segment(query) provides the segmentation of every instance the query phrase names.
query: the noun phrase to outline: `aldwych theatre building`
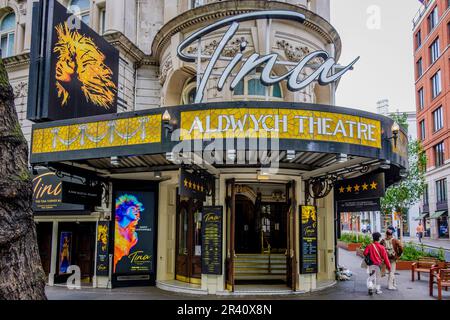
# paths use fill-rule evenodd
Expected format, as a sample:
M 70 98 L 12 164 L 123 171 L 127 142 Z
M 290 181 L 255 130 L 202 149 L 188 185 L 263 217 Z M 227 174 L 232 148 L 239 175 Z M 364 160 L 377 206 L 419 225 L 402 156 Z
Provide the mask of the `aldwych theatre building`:
M 2 52 L 16 95 L 16 105 L 21 123 L 30 145 L 30 166 L 33 172 L 35 217 L 42 261 L 50 285 L 66 284 L 72 274 L 79 274 L 84 285 L 102 288 L 129 286 L 153 286 L 178 292 L 219 295 L 232 294 L 303 293 L 322 289 L 334 285 L 338 263 L 337 246 L 341 212 L 380 211 L 380 199 L 388 186 L 398 182 L 407 170 L 407 138 L 404 130 L 388 117 L 335 105 L 335 94 L 341 77 L 350 77 L 358 67 L 358 54 L 350 61 L 339 61 L 342 45 L 339 35 L 330 23 L 330 0 L 278 1 L 99 0 L 45 0 L 30 2 L 8 0 L 1 10 L 0 23 L 10 30 L 2 34 Z

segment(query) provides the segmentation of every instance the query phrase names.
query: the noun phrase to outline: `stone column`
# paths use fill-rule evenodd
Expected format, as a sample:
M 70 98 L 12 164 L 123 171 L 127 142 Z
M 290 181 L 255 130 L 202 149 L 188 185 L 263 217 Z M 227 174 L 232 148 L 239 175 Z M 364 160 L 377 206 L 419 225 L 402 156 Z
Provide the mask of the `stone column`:
M 50 271 L 48 279 L 48 285 L 53 287 L 54 283 L 54 279 L 55 275 L 57 272 L 57 265 L 58 257 L 57 253 L 58 243 L 58 221 L 53 221 L 52 236 L 51 254 Z

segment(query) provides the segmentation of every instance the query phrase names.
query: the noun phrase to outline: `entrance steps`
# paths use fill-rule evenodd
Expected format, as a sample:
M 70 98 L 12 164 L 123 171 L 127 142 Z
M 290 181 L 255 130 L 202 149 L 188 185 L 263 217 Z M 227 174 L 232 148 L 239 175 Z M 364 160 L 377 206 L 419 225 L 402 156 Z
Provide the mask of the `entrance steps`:
M 235 280 L 286 280 L 286 256 L 283 254 L 238 254 L 234 261 L 235 267 Z

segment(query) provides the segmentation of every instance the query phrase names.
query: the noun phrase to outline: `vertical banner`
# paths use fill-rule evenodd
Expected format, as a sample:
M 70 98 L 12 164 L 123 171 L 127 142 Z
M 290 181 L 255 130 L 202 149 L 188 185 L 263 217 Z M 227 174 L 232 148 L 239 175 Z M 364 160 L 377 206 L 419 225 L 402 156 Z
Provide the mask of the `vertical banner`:
M 108 242 L 109 244 L 109 221 L 99 221 L 97 228 L 97 243 L 96 276 L 109 276 Z
M 115 230 L 113 272 L 116 274 L 147 274 L 154 273 L 154 259 L 155 215 L 155 193 L 143 191 L 117 191 L 115 194 Z
M 71 265 L 72 237 L 72 232 L 61 232 L 60 236 L 59 257 L 59 274 L 66 274 L 69 266 Z
M 301 215 L 300 220 L 300 274 L 313 274 L 318 273 L 318 262 L 317 235 L 317 211 L 315 206 L 300 206 L 300 211 Z
M 202 224 L 202 274 L 222 275 L 222 222 L 223 206 L 215 206 L 213 207 L 204 207 L 203 211 Z

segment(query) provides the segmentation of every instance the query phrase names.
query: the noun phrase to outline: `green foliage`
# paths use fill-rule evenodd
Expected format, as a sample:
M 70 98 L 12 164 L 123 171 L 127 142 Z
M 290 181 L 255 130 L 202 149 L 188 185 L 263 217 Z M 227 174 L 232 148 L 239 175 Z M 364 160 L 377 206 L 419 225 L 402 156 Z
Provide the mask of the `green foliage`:
M 9 86 L 9 80 L 7 72 L 3 62 L 3 59 L 0 58 L 0 88 L 6 87 Z
M 372 238 L 370 235 L 359 233 L 342 233 L 341 236 L 340 241 L 348 243 L 361 243 L 366 245 L 372 242 Z
M 435 252 L 429 252 L 425 251 L 425 249 L 423 245 L 419 247 L 413 243 L 411 242 L 404 245 L 404 250 L 400 260 L 405 261 L 416 261 L 420 258 L 425 257 L 430 257 L 439 259 L 441 261 L 445 261 L 445 257 L 444 250 L 441 248 L 437 253 Z
M 399 126 L 403 128 L 407 131 L 409 126 L 407 121 L 408 117 L 409 116 L 405 113 L 399 114 L 401 113 L 394 113 L 389 115 L 389 117 L 399 124 Z
M 420 201 L 425 189 L 425 179 L 424 174 L 426 170 L 426 155 L 420 142 L 413 139 L 408 145 L 409 159 L 409 164 L 410 166 L 408 176 L 399 183 L 388 188 L 385 195 L 381 200 L 381 205 L 382 211 L 386 214 L 391 214 L 393 211 L 402 212 L 403 216 L 406 215 L 408 208 Z

